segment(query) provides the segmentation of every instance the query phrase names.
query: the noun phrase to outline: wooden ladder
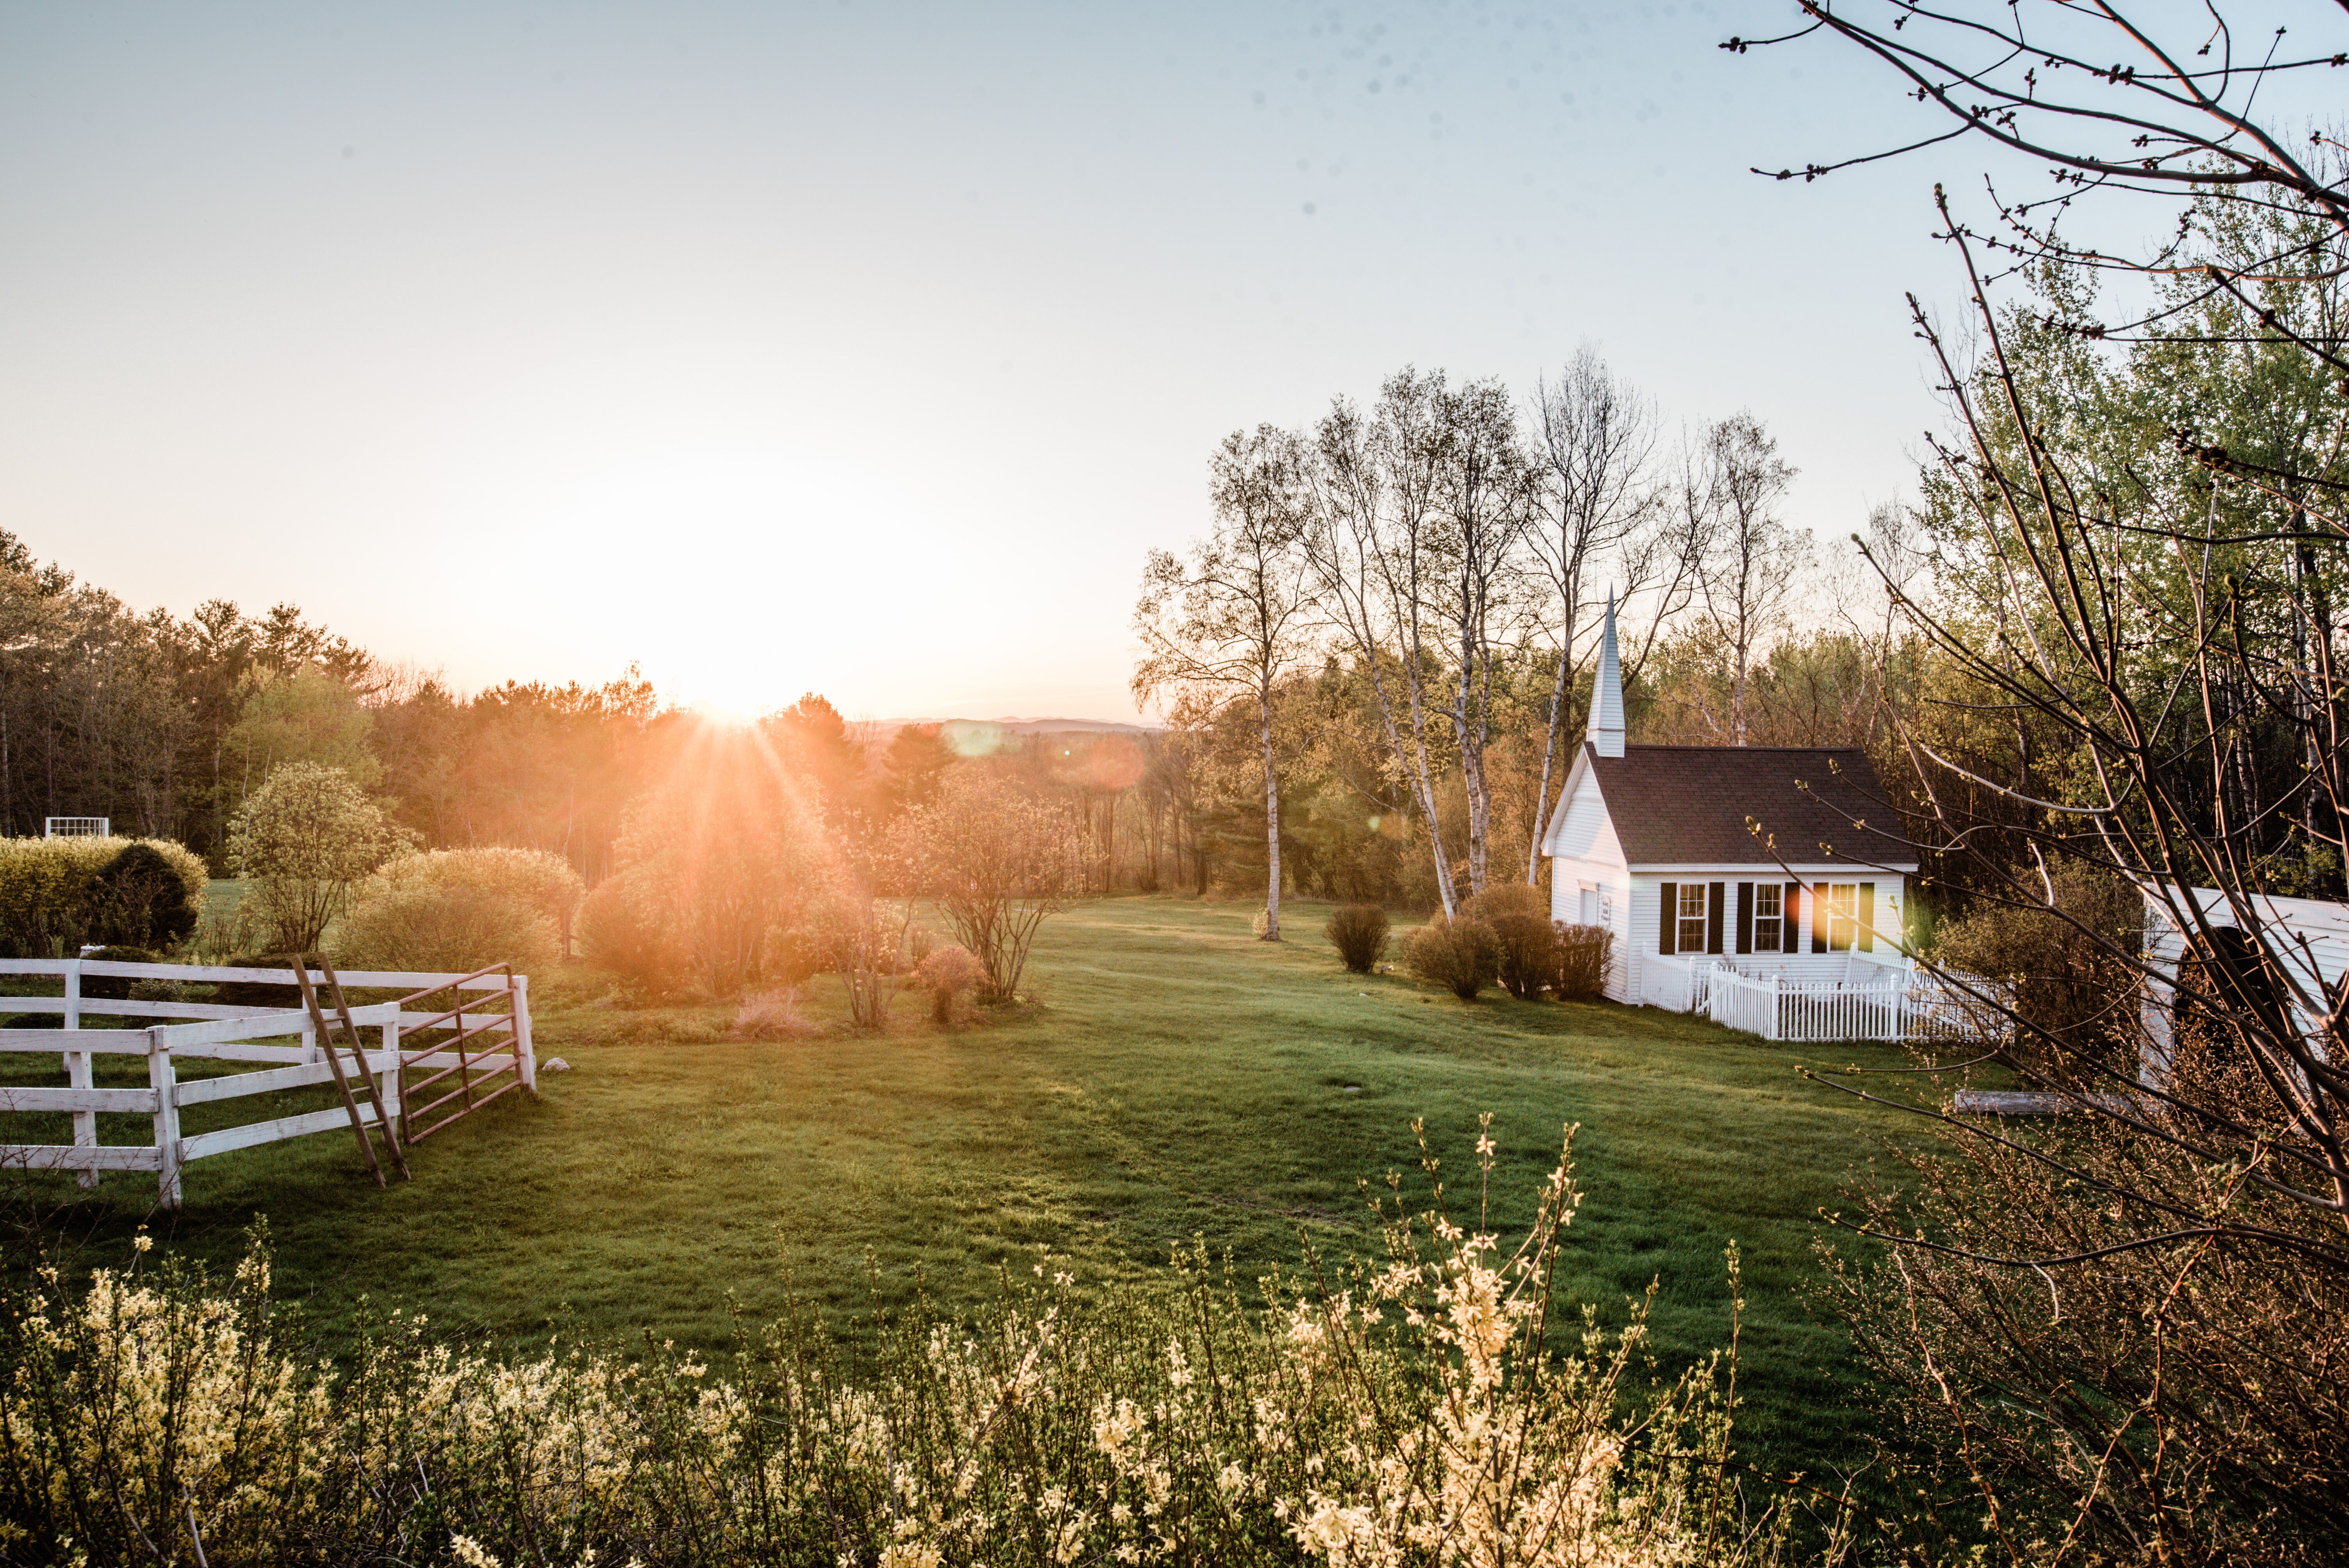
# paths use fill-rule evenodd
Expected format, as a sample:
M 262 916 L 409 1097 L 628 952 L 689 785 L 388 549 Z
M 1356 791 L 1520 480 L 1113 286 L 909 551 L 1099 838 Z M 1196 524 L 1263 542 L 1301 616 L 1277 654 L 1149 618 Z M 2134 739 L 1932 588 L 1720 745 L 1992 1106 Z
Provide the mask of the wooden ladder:
M 367 1164 L 379 1187 L 388 1185 L 367 1121 L 347 1073 L 336 1039 L 322 1010 L 319 996 L 310 978 L 306 955 L 296 954 L 294 968 L 313 1027 L 324 1050 Z M 333 999 L 337 1023 L 356 1062 L 357 1083 L 375 1116 L 374 1127 L 379 1129 L 390 1161 L 405 1179 L 412 1180 L 396 1127 L 387 1115 L 375 1079 L 367 1069 L 366 1054 L 333 966 L 321 955 L 318 961 Z

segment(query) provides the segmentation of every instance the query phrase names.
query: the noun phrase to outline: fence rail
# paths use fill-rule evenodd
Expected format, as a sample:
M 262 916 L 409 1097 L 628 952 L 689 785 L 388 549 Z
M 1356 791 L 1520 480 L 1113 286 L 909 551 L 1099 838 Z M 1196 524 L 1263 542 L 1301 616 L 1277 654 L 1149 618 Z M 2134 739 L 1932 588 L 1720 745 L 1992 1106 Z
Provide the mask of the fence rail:
M 191 1161 L 354 1124 L 354 1111 L 337 1107 L 185 1136 L 179 1128 L 181 1109 L 331 1084 L 336 1078 L 307 1010 L 150 998 L 86 997 L 82 983 L 89 977 L 298 986 L 294 969 L 135 964 L 89 960 L 0 959 L 0 974 L 61 979 L 63 996 L 0 998 L 0 1011 L 61 1015 L 59 1028 L 0 1028 L 0 1054 L 60 1056 L 67 1086 L 0 1086 L 0 1114 L 71 1114 L 72 1143 L 0 1143 L 0 1169 L 77 1171 L 87 1187 L 104 1171 L 156 1171 L 161 1206 L 178 1208 L 183 1194 L 182 1171 Z M 536 1088 L 526 978 L 500 966 L 473 975 L 367 971 L 339 976 L 347 986 L 409 992 L 400 999 L 350 1007 L 352 1024 L 379 1033 L 379 1044 L 362 1054 L 363 1071 L 376 1080 L 385 1116 L 404 1130 L 407 1073 L 455 1074 L 468 1111 L 512 1088 Z M 143 1055 L 149 1067 L 147 1088 L 99 1088 L 93 1081 L 94 1057 Z M 96 1119 L 99 1114 L 147 1116 L 152 1133 L 140 1144 L 100 1144 Z M 256 1064 L 257 1068 L 181 1082 L 174 1063 L 181 1058 Z M 85 1028 L 85 1019 L 191 1019 L 136 1027 Z M 445 995 L 460 1005 L 423 1011 L 416 1003 Z M 378 1126 L 374 1107 L 362 1104 L 356 1113 L 360 1125 Z M 403 1049 L 402 1034 L 425 1037 Z

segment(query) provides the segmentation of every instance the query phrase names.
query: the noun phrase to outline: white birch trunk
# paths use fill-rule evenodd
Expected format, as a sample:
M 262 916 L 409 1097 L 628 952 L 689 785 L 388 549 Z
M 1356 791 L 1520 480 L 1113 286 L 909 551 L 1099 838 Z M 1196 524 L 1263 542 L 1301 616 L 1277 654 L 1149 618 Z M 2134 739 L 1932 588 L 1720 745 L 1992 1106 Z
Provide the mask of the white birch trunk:
M 1279 801 L 1270 714 L 1270 689 L 1268 684 L 1259 691 L 1260 727 L 1267 793 L 1267 828 L 1268 856 L 1268 882 L 1266 909 L 1267 925 L 1263 939 L 1269 942 L 1280 942 L 1279 906 L 1282 881 L 1279 838 Z

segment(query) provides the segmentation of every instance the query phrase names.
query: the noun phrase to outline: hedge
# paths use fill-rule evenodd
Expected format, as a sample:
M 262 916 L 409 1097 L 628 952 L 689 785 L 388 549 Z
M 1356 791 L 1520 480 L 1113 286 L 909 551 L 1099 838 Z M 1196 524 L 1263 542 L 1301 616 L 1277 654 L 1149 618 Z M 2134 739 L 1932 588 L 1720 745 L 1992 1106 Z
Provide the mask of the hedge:
M 0 955 L 14 957 L 74 956 L 87 944 L 167 948 L 192 933 L 203 912 L 209 871 L 201 858 L 174 841 L 113 838 L 0 839 Z

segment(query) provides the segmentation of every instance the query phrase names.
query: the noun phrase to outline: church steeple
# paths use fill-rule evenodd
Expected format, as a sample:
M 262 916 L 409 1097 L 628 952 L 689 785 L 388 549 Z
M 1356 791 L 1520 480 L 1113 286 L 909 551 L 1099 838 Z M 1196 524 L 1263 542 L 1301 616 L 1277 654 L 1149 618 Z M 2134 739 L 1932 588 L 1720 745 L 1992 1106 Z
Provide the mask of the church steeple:
M 1625 755 L 1625 727 L 1614 597 L 1610 588 L 1607 603 L 1598 668 L 1595 678 L 1587 738 L 1599 756 L 1618 758 Z

